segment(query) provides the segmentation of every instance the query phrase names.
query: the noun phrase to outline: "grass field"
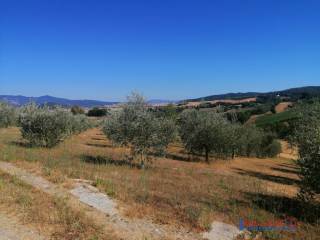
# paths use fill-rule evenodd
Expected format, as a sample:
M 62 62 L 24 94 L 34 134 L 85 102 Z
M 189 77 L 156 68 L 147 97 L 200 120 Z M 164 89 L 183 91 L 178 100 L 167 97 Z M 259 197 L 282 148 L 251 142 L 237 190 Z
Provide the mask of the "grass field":
M 0 158 L 4 161 L 10 161 L 21 167 L 38 174 L 58 184 L 68 185 L 70 179 L 79 178 L 92 180 L 99 189 L 118 201 L 120 205 L 119 209 L 125 216 L 151 219 L 157 223 L 188 227 L 191 231 L 198 232 L 208 229 L 213 220 L 217 220 L 238 225 L 240 218 L 254 220 L 261 222 L 277 220 L 286 216 L 291 216 L 297 218 L 299 222 L 297 232 L 269 232 L 264 234 L 262 239 L 316 239 L 320 235 L 319 212 L 314 206 L 303 206 L 295 199 L 298 179 L 295 165 L 293 160 L 289 159 L 291 153 L 289 149 L 281 156 L 273 159 L 239 158 L 232 160 L 215 160 L 209 165 L 200 161 L 201 157 L 194 159 L 184 152 L 179 144 L 170 145 L 167 157 L 156 157 L 153 166 L 149 169 L 140 169 L 127 165 L 125 160 L 129 150 L 124 148 L 114 147 L 105 137 L 99 129 L 91 129 L 79 135 L 71 137 L 53 149 L 35 148 L 29 148 L 21 138 L 18 128 L 0 129 Z M 54 200 L 45 199 L 48 204 Z M 49 207 L 38 204 L 42 208 Z M 2 174 L 1 179 L 6 179 Z M 91 228 L 89 224 L 89 234 Z

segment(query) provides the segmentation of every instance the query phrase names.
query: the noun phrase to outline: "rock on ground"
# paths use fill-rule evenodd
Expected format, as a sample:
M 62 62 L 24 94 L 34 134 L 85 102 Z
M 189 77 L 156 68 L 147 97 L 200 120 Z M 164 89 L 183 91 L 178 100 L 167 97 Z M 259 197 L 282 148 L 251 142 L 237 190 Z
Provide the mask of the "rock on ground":
M 78 183 L 70 192 L 82 202 L 90 206 L 95 208 L 100 211 L 110 216 L 113 216 L 117 214 L 116 205 L 107 195 L 100 193 L 97 189 L 92 186 L 88 184 L 82 183 Z
M 236 238 L 241 232 L 236 226 L 227 224 L 220 222 L 216 222 L 216 221 L 212 223 L 210 231 L 203 234 L 203 237 L 209 240 L 232 240 Z

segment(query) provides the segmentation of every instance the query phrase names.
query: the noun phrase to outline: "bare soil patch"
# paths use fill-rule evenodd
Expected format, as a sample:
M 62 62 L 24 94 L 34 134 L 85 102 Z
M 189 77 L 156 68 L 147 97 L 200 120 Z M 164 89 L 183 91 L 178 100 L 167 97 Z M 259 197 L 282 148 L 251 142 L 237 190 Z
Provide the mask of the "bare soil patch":
M 286 110 L 290 107 L 291 107 L 293 103 L 291 102 L 282 102 L 278 104 L 275 108 L 276 113 L 280 113 L 285 111 Z

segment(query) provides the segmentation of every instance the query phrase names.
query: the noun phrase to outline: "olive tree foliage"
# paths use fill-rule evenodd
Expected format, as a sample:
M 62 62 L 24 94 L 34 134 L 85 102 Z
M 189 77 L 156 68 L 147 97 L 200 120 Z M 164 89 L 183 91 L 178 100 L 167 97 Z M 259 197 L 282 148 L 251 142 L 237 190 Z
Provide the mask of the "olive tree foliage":
M 21 133 L 23 138 L 29 142 L 31 146 L 52 147 L 56 145 L 61 141 L 72 134 L 79 133 L 89 128 L 90 124 L 86 117 L 81 115 L 74 115 L 64 110 L 59 108 L 51 109 L 47 107 L 40 107 L 32 103 L 24 107 L 20 111 L 19 120 L 19 124 L 21 128 Z
M 281 151 L 281 145 L 279 141 L 275 139 L 277 137 L 273 134 L 268 132 L 264 132 L 263 129 L 255 127 L 254 125 L 243 125 L 240 130 L 238 142 L 239 142 L 237 152 L 239 156 L 254 157 L 274 157 L 278 155 Z
M 153 158 L 151 156 L 156 153 L 164 153 L 167 145 L 175 139 L 175 125 L 173 121 L 169 119 L 156 117 L 152 112 L 148 111 L 147 105 L 145 99 L 139 94 L 133 93 L 128 98 L 127 103 L 123 105 L 121 111 L 112 113 L 105 123 L 103 130 L 107 137 L 117 145 L 126 146 L 130 147 L 131 149 L 132 160 L 138 161 L 143 168 L 147 164 L 151 163 Z
M 320 195 L 320 103 L 315 103 L 311 105 L 304 105 L 300 110 L 302 118 L 300 119 L 296 128 L 295 133 L 292 139 L 294 144 L 296 144 L 299 150 L 299 158 L 297 162 L 299 169 L 299 175 L 301 179 L 300 184 L 300 191 L 299 196 L 302 200 L 307 201 L 313 200 L 315 197 Z
M 227 135 L 228 122 L 221 114 L 214 112 L 205 112 L 194 110 L 186 110 L 180 115 L 179 124 L 179 131 L 182 142 L 187 150 L 193 153 L 204 153 L 206 161 L 209 162 L 209 154 L 213 153 L 221 156 L 226 155 L 229 150 L 228 148 L 226 133 Z
M 194 110 L 185 110 L 180 116 L 179 121 L 179 131 L 181 140 L 185 148 L 192 153 L 204 154 L 205 156 L 206 162 L 209 162 L 209 155 L 212 154 L 216 157 L 221 158 L 233 158 L 237 156 L 275 157 L 281 150 L 280 142 L 277 142 L 272 134 L 266 134 L 263 130 L 253 126 L 247 126 L 234 123 L 237 121 L 230 122 L 225 118 L 222 113 L 216 112 L 209 112 L 199 111 L 192 109 Z
M 13 107 L 6 103 L 2 102 L 0 102 L 0 128 L 4 128 L 15 125 L 17 120 L 17 110 Z

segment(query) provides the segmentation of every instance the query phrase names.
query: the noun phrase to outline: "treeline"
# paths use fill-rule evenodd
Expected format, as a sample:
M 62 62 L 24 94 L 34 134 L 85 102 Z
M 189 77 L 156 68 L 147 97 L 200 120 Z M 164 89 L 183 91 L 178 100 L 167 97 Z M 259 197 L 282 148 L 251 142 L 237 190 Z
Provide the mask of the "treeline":
M 280 153 L 281 149 L 280 143 L 276 140 L 274 135 L 270 133 L 266 133 L 262 130 L 254 126 L 244 126 L 235 122 L 228 121 L 223 114 L 215 112 L 203 112 L 195 110 L 187 110 L 182 113 L 178 121 L 178 127 L 181 140 L 187 150 L 192 153 L 204 153 L 208 163 L 209 159 L 209 154 L 213 154 L 215 157 L 222 158 L 233 158 L 236 156 L 242 156 L 269 157 L 273 157 Z
M 92 117 L 102 117 L 107 115 L 108 114 L 108 110 L 104 108 L 102 108 L 94 107 L 88 111 L 86 115 Z M 75 115 L 80 114 L 85 114 L 85 110 L 79 106 L 76 105 L 71 108 L 71 112 Z
M 185 110 L 181 113 L 176 112 L 172 106 L 169 106 L 160 111 L 149 110 L 143 97 L 138 94 L 132 94 L 120 112 L 113 113 L 106 121 L 104 129 L 104 133 L 116 144 L 131 147 L 132 159 L 139 159 L 141 164 L 144 165 L 152 160 L 153 153 L 164 152 L 169 143 L 176 141 L 180 141 L 187 151 L 192 154 L 204 155 L 207 162 L 209 162 L 209 154 L 216 158 L 231 158 L 238 156 L 275 157 L 281 150 L 280 143 L 276 140 L 274 135 L 267 133 L 253 126 L 243 126 L 235 122 L 228 121 L 225 117 L 223 113 L 215 112 L 206 112 L 195 110 Z

